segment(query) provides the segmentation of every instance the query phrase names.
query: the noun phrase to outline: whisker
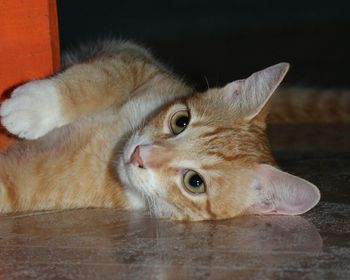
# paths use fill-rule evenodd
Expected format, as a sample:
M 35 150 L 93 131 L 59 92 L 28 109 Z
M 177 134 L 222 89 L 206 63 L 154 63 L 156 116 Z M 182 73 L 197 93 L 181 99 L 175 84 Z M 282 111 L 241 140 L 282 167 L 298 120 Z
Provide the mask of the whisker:
M 205 74 L 204 77 L 204 78 L 206 82 L 207 88 L 208 91 L 210 87 L 209 84 L 208 80 Z

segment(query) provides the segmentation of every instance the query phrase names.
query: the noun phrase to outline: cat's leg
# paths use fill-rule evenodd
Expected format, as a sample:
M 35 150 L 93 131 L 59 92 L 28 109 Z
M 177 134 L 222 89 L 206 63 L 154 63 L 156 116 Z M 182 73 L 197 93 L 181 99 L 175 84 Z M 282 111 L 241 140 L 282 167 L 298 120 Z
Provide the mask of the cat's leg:
M 55 85 L 54 78 L 48 79 L 29 82 L 15 89 L 11 96 L 11 98 L 5 101 L 0 108 L 1 120 L 3 126 L 7 128 L 8 131 L 22 138 L 31 139 L 37 138 L 45 134 L 54 128 L 59 127 L 69 122 L 62 112 L 59 89 Z
M 12 133 L 26 139 L 34 139 L 44 135 L 53 129 L 72 122 L 85 115 L 103 110 L 111 106 L 120 106 L 128 99 L 133 92 L 164 72 L 150 57 L 134 50 L 128 50 L 127 48 L 119 53 L 100 57 L 88 62 L 74 65 L 63 72 L 47 79 L 32 81 L 15 89 L 10 99 L 5 101 L 0 108 L 0 113 L 3 125 Z

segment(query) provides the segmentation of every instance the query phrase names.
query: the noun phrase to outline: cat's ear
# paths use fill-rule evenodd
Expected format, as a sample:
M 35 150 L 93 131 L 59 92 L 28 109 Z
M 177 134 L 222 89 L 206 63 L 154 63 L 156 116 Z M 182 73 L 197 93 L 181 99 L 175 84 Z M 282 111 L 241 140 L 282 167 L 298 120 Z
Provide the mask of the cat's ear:
M 260 214 L 271 214 L 298 215 L 307 212 L 319 202 L 320 198 L 320 192 L 316 186 L 305 180 L 287 173 L 279 170 L 276 168 L 266 164 L 260 164 L 255 171 L 256 179 L 252 186 L 255 199 L 255 203 L 247 210 L 251 213 Z
M 226 85 L 223 89 L 223 97 L 226 103 L 232 103 L 240 110 L 240 114 L 242 114 L 246 120 L 251 120 L 262 110 L 288 71 L 289 67 L 289 63 L 280 63 L 257 72 L 246 79 L 234 81 Z

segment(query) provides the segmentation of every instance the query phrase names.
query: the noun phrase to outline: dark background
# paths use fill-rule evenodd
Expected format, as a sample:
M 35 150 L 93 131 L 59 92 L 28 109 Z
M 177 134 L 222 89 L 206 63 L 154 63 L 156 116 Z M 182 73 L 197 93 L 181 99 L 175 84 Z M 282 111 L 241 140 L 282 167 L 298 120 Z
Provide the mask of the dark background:
M 199 88 L 205 88 L 208 80 L 210 86 L 222 85 L 234 79 L 243 78 L 252 72 L 281 61 L 291 62 L 292 67 L 285 84 L 324 87 L 350 88 L 350 1 L 296 0 L 292 1 L 274 0 L 265 1 L 261 0 L 218 0 L 214 1 L 198 0 L 187 1 L 183 0 L 172 1 L 160 0 L 136 1 L 112 1 L 58 0 L 58 7 L 62 50 L 73 48 L 79 44 L 106 37 L 114 37 L 134 40 L 151 48 L 158 57 L 172 67 L 176 73 Z

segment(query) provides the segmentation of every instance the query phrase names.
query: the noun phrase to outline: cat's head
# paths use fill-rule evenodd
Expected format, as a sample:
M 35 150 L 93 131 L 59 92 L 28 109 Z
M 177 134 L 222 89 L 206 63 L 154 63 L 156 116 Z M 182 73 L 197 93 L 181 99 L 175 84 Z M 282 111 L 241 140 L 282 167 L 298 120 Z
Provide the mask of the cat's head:
M 320 198 L 320 193 L 314 185 L 302 179 L 279 170 L 275 165 L 265 131 L 265 122 L 270 98 L 290 67 L 287 63 L 281 63 L 253 74 L 245 80 L 234 81 L 222 88 L 215 88 L 180 99 L 163 109 L 130 138 L 123 152 L 123 172 L 128 184 L 135 188 L 148 202 L 151 209 L 156 216 L 169 216 L 177 219 L 190 220 L 222 219 L 234 217 L 243 214 L 279 214 L 294 215 L 304 213 L 316 205 Z

